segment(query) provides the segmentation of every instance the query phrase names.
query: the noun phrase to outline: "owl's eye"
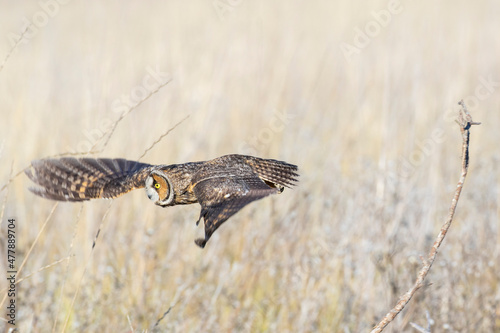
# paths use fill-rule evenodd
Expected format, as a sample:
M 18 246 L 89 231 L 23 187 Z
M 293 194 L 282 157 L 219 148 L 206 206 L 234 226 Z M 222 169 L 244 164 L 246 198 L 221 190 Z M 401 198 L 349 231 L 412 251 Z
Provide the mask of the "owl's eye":
M 159 183 L 157 183 L 154 185 L 156 189 L 159 189 L 161 187 Z

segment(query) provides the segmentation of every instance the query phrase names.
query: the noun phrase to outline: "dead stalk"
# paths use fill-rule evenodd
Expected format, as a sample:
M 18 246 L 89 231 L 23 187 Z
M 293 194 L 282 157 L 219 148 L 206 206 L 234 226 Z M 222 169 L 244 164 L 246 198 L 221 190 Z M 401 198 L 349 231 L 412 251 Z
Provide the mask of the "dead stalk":
M 429 271 L 436 257 L 438 249 L 440 246 L 449 229 L 454 216 L 456 207 L 459 199 L 468 170 L 469 160 L 469 150 L 470 128 L 473 125 L 479 125 L 480 123 L 471 121 L 473 120 L 467 109 L 463 101 L 460 101 L 461 109 L 458 116 L 457 122 L 460 128 L 463 142 L 462 147 L 462 171 L 453 198 L 446 221 L 442 227 L 429 253 L 427 260 L 424 260 L 423 266 L 420 270 L 414 285 L 405 294 L 401 296 L 397 304 L 384 317 L 374 328 L 371 333 L 381 332 L 404 308 L 418 289 L 423 286 L 423 282 Z

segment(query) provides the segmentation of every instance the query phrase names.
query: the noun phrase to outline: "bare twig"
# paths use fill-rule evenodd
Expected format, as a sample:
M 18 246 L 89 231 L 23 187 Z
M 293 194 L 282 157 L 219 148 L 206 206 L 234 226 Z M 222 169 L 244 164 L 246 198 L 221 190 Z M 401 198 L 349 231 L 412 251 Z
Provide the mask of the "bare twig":
M 31 25 L 32 24 L 28 24 L 24 30 L 21 34 L 19 38 L 14 44 L 9 51 L 5 57 L 2 63 L 1 65 L 0 63 L 0 72 L 1 72 L 4 66 L 19 44 L 24 38 L 25 35 Z
M 428 310 L 426 310 L 427 327 L 425 328 L 419 325 L 412 322 L 411 321 L 410 325 L 417 330 L 422 333 L 431 333 L 431 326 L 433 322 L 431 318 Z
M 36 237 L 31 246 L 25 255 L 25 256 L 21 264 L 17 270 L 17 275 L 19 276 L 31 254 L 33 249 L 37 243 L 46 226 L 50 220 L 56 209 L 58 205 L 58 202 L 56 202 L 45 221 L 38 233 Z M 0 306 L 2 306 L 5 301 L 7 297 L 7 293 L 5 293 L 5 294 L 1 301 L 0 302 Z
M 116 128 L 121 121 L 129 114 L 144 102 L 159 91 L 162 88 L 172 81 L 168 80 L 160 85 L 155 90 L 151 92 L 138 102 L 122 114 L 113 124 L 111 128 L 98 139 L 89 151 L 83 152 L 74 152 L 76 153 L 68 152 L 62 153 L 44 157 L 47 158 L 56 158 L 68 156 L 81 156 L 91 154 L 96 154 L 100 153 L 104 150 L 112 136 Z M 0 187 L 0 192 L 4 191 L 11 182 L 20 175 L 30 168 L 30 165 L 27 166 L 8 179 L 8 181 Z M 152 149 L 158 142 L 172 130 L 189 117 L 189 115 L 183 119 L 172 128 L 164 134 L 149 148 L 144 153 L 141 158 L 146 154 L 148 150 Z M 106 139 L 101 149 L 97 150 L 96 147 L 106 136 Z
M 154 325 L 153 328 L 153 330 L 157 328 L 162 320 L 166 317 L 167 314 L 171 311 L 172 307 L 173 306 L 170 306 L 157 321 Z
M 4 213 L 5 211 L 6 202 L 8 197 L 9 192 L 7 187 L 8 183 L 6 185 L 7 191 L 5 195 L 4 199 L 2 203 L 2 207 L 0 213 L 0 226 L 2 225 Z M 11 167 L 11 169 L 9 177 L 12 177 L 13 170 L 13 166 L 14 162 L 12 162 Z
M 163 134 L 149 147 L 148 147 L 138 159 L 139 160 L 141 160 L 150 150 L 166 136 L 173 130 L 188 118 L 189 118 L 190 115 L 188 115 L 185 117 L 180 121 Z
M 453 199 L 450 207 L 448 216 L 446 221 L 442 227 L 429 253 L 427 260 L 425 260 L 413 287 L 400 297 L 398 302 L 393 309 L 388 312 L 385 316 L 374 328 L 371 332 L 373 333 L 380 332 L 400 313 L 416 292 L 419 289 L 423 286 L 423 282 L 429 271 L 436 257 L 438 249 L 442 242 L 450 226 L 454 216 L 456 207 L 462 190 L 465 179 L 467 175 L 469 160 L 469 149 L 470 127 L 473 125 L 479 125 L 480 123 L 472 121 L 472 118 L 462 100 L 458 103 L 462 107 L 459 113 L 458 118 L 456 122 L 459 124 L 462 135 L 463 144 L 462 145 L 462 170 Z
M 129 315 L 127 313 L 127 320 L 130 328 L 130 332 L 134 332 L 135 331 L 134 329 Z
M 60 290 L 59 294 L 59 298 L 57 302 L 56 307 L 55 313 L 59 313 L 63 300 L 64 291 L 65 289 L 66 283 L 68 279 L 70 261 L 69 259 L 76 255 L 72 254 L 73 249 L 74 241 L 77 235 L 77 228 L 81 218 L 84 206 L 82 204 L 75 221 L 74 229 L 69 248 L 68 253 L 68 258 L 66 266 L 64 270 L 63 277 L 62 277 L 59 289 Z M 57 316 L 55 317 L 52 329 L 52 333 L 56 332 L 57 324 L 59 323 Z
M 25 170 L 29 168 L 30 167 L 27 167 L 18 172 L 13 176 L 10 176 L 10 177 L 6 183 L 0 188 L 0 192 L 4 191 L 14 179 L 24 172 Z M 11 173 L 12 175 L 12 172 Z
M 105 141 L 101 151 L 106 147 L 114 132 L 117 126 L 121 121 L 125 117 L 156 93 L 162 88 L 172 81 L 169 80 L 159 85 L 154 91 L 152 91 L 142 99 L 135 104 L 126 111 L 122 113 L 122 114 L 113 124 L 111 128 L 98 139 L 88 152 L 90 154 L 95 152 L 94 150 L 99 143 L 106 137 Z
M 49 268 L 53 267 L 62 262 L 70 260 L 72 256 L 69 256 L 62 258 L 44 266 L 40 268 L 36 271 L 25 276 L 17 280 L 16 281 L 15 283 L 16 285 L 23 281 L 28 279 L 35 275 Z
M 83 281 L 87 273 L 88 268 L 91 260 L 93 256 L 94 250 L 97 243 L 98 237 L 105 220 L 110 212 L 113 202 L 111 202 L 107 209 L 102 218 L 93 242 L 88 259 L 85 263 L 83 272 L 78 283 L 78 285 L 71 302 L 67 311 L 68 313 L 65 319 L 61 332 L 65 332 L 69 323 L 69 320 L 71 316 L 74 306 L 77 297 L 83 284 Z

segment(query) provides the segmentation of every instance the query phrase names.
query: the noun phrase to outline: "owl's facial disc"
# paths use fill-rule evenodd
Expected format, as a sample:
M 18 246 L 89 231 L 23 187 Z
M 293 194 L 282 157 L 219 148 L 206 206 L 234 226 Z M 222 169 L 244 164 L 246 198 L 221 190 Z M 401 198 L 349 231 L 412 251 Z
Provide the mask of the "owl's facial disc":
M 154 177 L 150 176 L 146 179 L 145 187 L 146 189 L 146 193 L 149 199 L 155 202 L 156 202 L 159 200 L 159 196 L 155 189 L 153 185 L 154 181 Z
M 146 192 L 149 198 L 153 201 L 158 205 L 165 206 L 171 204 L 173 200 L 174 196 L 174 192 L 170 181 L 164 173 L 160 171 L 153 171 L 151 175 L 146 179 Z

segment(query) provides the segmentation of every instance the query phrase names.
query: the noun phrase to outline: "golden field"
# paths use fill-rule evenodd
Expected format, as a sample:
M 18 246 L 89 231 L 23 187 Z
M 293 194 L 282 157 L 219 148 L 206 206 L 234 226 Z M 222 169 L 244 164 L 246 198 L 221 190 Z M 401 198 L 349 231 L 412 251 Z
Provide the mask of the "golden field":
M 1 210 L 0 265 L 0 331 L 8 332 L 7 230 L 9 218 L 15 218 L 17 284 L 16 289 L 16 327 L 22 332 L 368 332 L 411 285 L 445 218 L 460 174 L 461 136 L 454 119 L 460 98 L 465 100 L 474 119 L 483 125 L 472 128 L 470 169 L 454 220 L 425 284 L 385 332 L 417 332 L 409 323 L 426 326 L 428 310 L 434 332 L 500 332 L 500 82 L 499 3 L 494 1 L 389 2 L 337 1 L 286 1 L 98 2 L 44 0 L 28 2 L 0 1 L 0 159 Z M 90 156 L 138 159 L 158 138 L 188 116 L 140 159 L 158 165 L 210 159 L 232 152 L 282 160 L 299 165 L 300 181 L 297 187 L 247 206 L 218 229 L 203 251 L 193 243 L 203 230 L 195 227 L 200 205 L 178 206 L 165 209 L 154 205 L 141 190 L 114 200 L 98 200 L 81 204 L 57 203 L 34 196 L 28 189 L 32 184 L 21 171 L 33 160 L 60 154 L 93 152 Z M 124 113 L 108 141 L 105 136 Z M 19 45 L 13 46 L 29 23 Z

